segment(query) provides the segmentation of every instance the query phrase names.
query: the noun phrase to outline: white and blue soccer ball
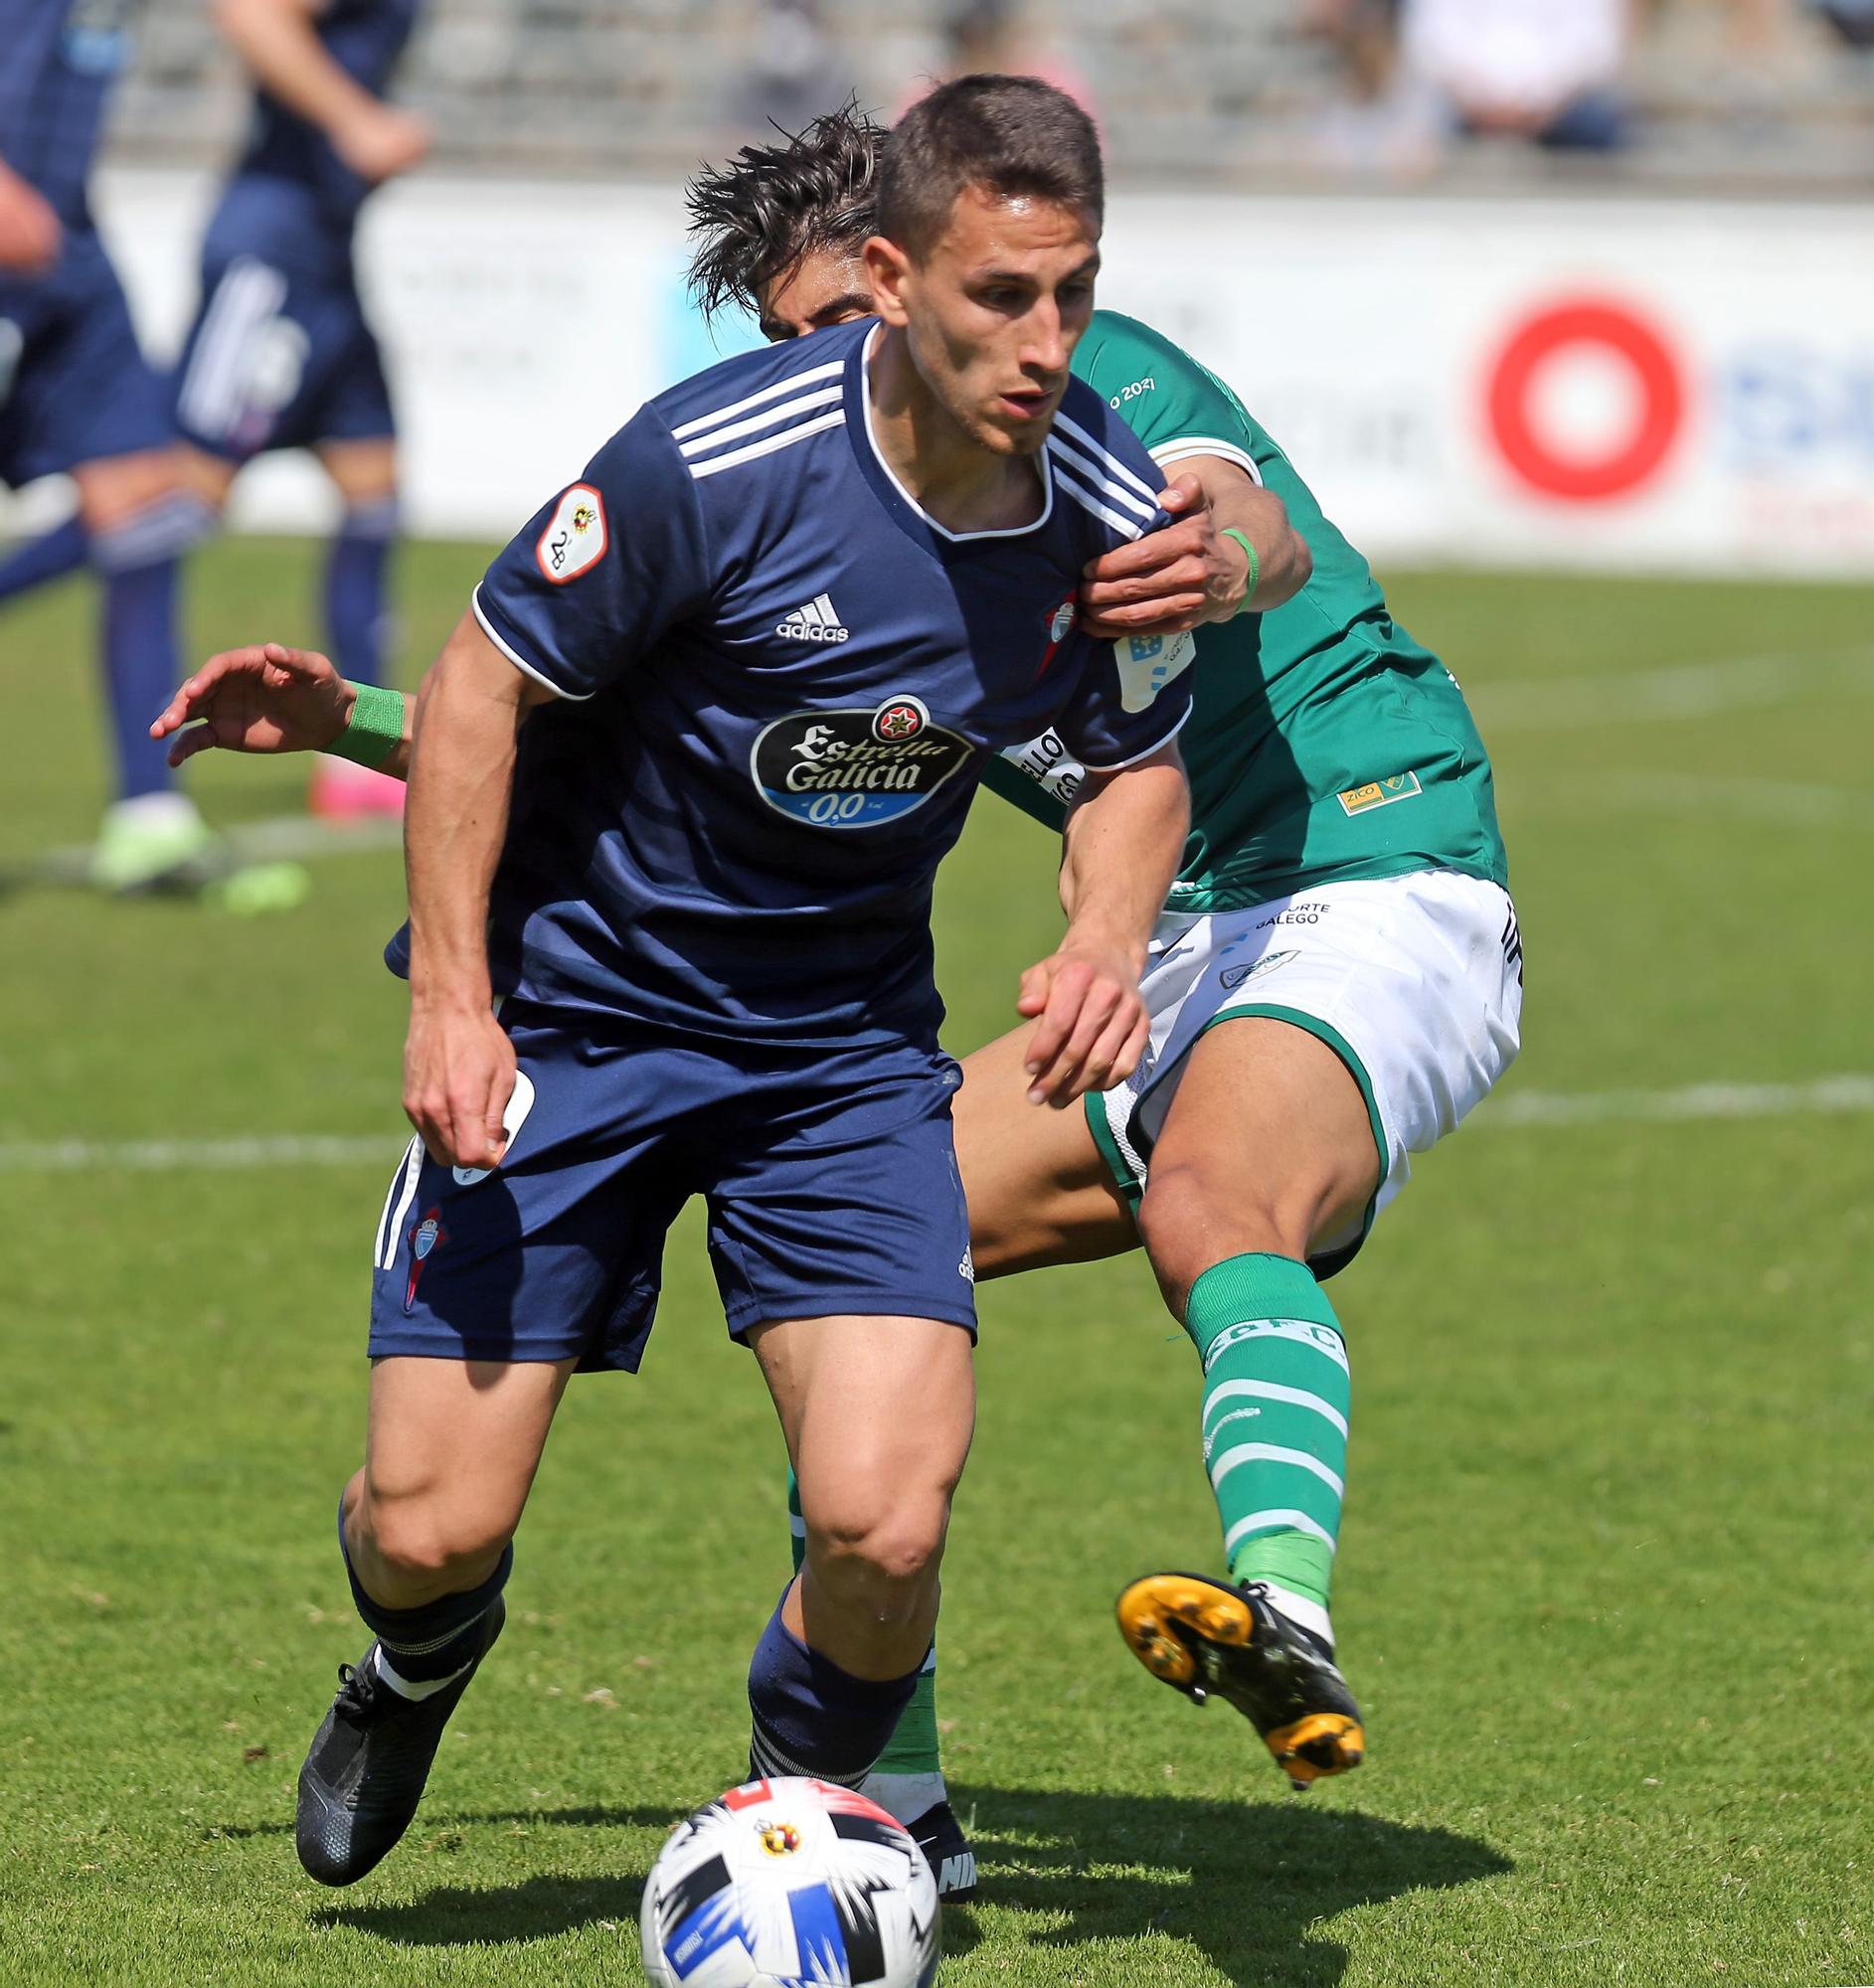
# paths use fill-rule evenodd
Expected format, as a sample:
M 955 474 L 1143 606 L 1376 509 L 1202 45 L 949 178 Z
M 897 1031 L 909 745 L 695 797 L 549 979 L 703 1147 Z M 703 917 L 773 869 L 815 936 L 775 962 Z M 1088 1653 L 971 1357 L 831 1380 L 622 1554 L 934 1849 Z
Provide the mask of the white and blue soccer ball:
M 654 1988 L 930 1988 L 940 1956 L 939 1909 L 935 1880 L 916 1842 L 888 1813 L 849 1789 L 806 1778 L 775 1778 L 733 1788 L 692 1815 L 666 1843 L 646 1883 L 640 1914 L 643 1966 Z

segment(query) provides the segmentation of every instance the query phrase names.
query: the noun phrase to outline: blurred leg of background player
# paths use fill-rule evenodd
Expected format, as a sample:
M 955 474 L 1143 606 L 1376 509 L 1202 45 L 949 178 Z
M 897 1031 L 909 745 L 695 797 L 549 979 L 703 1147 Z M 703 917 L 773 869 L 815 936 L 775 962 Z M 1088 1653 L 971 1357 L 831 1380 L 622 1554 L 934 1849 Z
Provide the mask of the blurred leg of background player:
M 365 321 L 348 261 L 338 273 L 289 272 L 247 253 L 205 267 L 203 301 L 177 373 L 176 413 L 193 486 L 219 511 L 242 464 L 265 449 L 312 447 L 341 499 L 340 519 L 325 556 L 322 604 L 330 648 L 344 675 L 363 684 L 383 683 L 390 627 L 386 582 L 398 529 L 398 474 L 394 416 L 377 341 Z M 333 819 L 402 812 L 402 784 L 340 759 L 320 758 L 311 777 L 310 804 L 315 812 Z
M 114 891 L 195 886 L 215 868 L 216 841 L 175 781 L 162 746 L 148 739 L 148 723 L 165 701 L 178 654 L 175 630 L 180 555 L 202 534 L 204 510 L 180 478 L 162 387 L 143 359 L 117 278 L 94 233 L 67 230 L 56 264 L 30 281 L 0 274 L 0 479 L 17 486 L 54 474 L 71 474 L 78 490 L 78 510 L 66 524 L 0 559 L 0 603 L 84 566 L 96 574 L 102 592 L 101 657 L 115 748 L 116 796 L 101 825 L 91 865 L 95 882 Z
M 431 143 L 427 122 L 387 99 L 420 10 L 417 0 L 365 0 L 334 8 L 296 0 L 227 0 L 216 11 L 216 26 L 256 84 L 247 145 L 211 217 L 203 248 L 201 301 L 178 373 L 177 424 L 196 452 L 200 486 L 219 505 L 238 466 L 263 450 L 301 446 L 315 450 L 338 492 L 343 512 L 326 556 L 323 588 L 328 645 L 346 676 L 371 685 L 383 682 L 387 640 L 386 572 L 397 529 L 395 423 L 379 348 L 360 300 L 354 261 L 355 222 L 374 187 L 419 165 Z M 402 788 L 364 767 L 327 759 L 315 768 L 309 798 L 314 812 L 335 819 L 402 812 Z

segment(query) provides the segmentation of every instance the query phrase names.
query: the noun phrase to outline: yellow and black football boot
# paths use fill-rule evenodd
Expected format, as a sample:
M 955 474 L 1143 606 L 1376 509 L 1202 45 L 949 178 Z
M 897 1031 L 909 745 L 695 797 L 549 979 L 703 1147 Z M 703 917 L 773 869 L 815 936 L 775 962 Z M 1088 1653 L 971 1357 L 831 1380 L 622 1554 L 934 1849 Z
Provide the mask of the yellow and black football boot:
M 1119 1595 L 1115 1611 L 1122 1636 L 1147 1671 L 1201 1705 L 1214 1694 L 1232 1704 L 1256 1729 L 1282 1771 L 1297 1789 L 1360 1765 L 1365 1745 L 1360 1710 L 1332 1659 L 1331 1646 L 1287 1619 L 1270 1600 L 1263 1582 L 1232 1586 L 1200 1574 L 1163 1573 L 1136 1579 Z

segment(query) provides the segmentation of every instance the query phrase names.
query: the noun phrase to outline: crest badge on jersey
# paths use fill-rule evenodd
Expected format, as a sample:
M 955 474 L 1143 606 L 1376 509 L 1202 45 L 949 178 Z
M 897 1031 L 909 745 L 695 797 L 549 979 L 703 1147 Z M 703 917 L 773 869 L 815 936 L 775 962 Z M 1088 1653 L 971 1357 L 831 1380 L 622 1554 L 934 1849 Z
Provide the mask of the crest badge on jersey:
M 564 584 L 582 575 L 602 558 L 608 547 L 608 530 L 602 495 L 593 486 L 577 483 L 563 494 L 537 543 L 536 558 L 543 577 L 557 584 Z
M 917 698 L 907 696 L 882 706 L 874 716 L 873 731 L 877 741 L 887 744 L 914 738 L 930 724 L 929 709 Z
M 1062 644 L 1072 632 L 1078 619 L 1078 601 L 1071 594 L 1054 609 L 1048 620 L 1048 638 L 1037 677 L 1043 676 L 1051 666 Z

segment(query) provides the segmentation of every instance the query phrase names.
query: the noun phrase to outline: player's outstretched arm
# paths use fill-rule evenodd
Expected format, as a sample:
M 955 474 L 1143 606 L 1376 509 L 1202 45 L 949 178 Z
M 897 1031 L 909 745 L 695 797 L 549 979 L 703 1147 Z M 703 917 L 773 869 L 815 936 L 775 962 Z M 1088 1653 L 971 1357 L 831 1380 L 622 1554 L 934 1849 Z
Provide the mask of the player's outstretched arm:
M 431 1156 L 441 1164 L 479 1168 L 497 1165 L 503 1144 L 502 1118 L 513 1089 L 516 1062 L 511 1043 L 494 1018 L 486 939 L 490 890 L 507 824 L 519 727 L 528 708 L 553 694 L 520 672 L 494 645 L 471 613 L 464 615 L 419 691 L 404 837 L 410 911 L 411 1018 L 405 1053 L 404 1107 Z
M 1070 922 L 1057 951 L 1023 973 L 1017 1011 L 1037 1021 L 1024 1062 L 1031 1102 L 1065 1106 L 1091 1089 L 1109 1087 L 1131 1074 L 1145 1046 L 1150 1018 L 1137 988 L 1153 926 L 1180 862 L 1189 822 L 1189 791 L 1177 746 L 1173 743 L 1129 765 L 1109 772 L 1091 772 L 1065 823 L 1061 897 Z
M 422 117 L 380 100 L 348 75 L 326 50 L 313 24 L 324 0 L 218 0 L 214 10 L 217 27 L 263 87 L 275 98 L 322 130 L 345 163 L 362 178 L 374 184 L 409 170 L 421 162 L 432 142 L 429 126 Z
M 153 740 L 173 739 L 167 760 L 174 767 L 200 751 L 216 748 L 263 754 L 335 749 L 352 724 L 360 693 L 323 655 L 268 642 L 215 655 L 182 685 L 149 729 Z M 402 738 L 385 758 L 372 758 L 379 769 L 401 779 L 407 777 L 414 700 L 404 696 Z
M 1307 582 L 1313 562 L 1305 541 L 1291 526 L 1282 500 L 1223 457 L 1203 456 L 1183 459 L 1177 476 L 1158 501 L 1175 519 L 1171 525 L 1112 551 L 1089 567 L 1080 597 L 1089 632 L 1108 637 L 1167 635 L 1230 618 L 1245 610 L 1265 611 L 1284 603 Z M 1253 558 L 1229 532 L 1241 532 L 1256 552 Z

